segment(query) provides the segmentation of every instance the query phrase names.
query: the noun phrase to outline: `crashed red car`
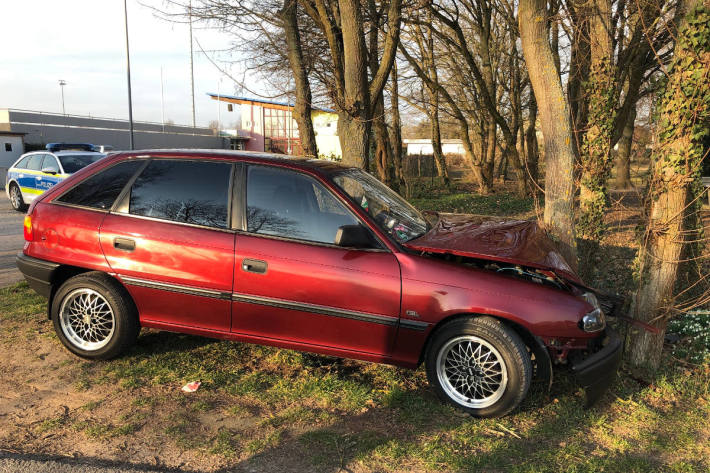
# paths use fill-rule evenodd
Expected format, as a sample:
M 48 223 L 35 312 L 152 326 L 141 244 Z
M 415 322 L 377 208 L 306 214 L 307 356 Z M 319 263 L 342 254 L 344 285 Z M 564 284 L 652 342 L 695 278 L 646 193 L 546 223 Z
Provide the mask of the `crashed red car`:
M 429 381 L 440 398 L 476 416 L 502 416 L 520 405 L 535 376 L 551 382 L 553 364 L 568 365 L 593 400 L 606 388 L 615 373 L 622 353 L 619 338 L 605 323 L 605 308 L 593 290 L 583 284 L 535 222 L 501 220 L 471 216 L 420 212 L 367 173 L 325 161 L 283 158 L 254 153 L 174 150 L 115 154 L 82 170 L 34 200 L 25 219 L 25 247 L 16 262 L 33 289 L 49 298 L 49 313 L 59 338 L 70 351 L 85 358 L 104 359 L 117 356 L 133 343 L 142 327 L 269 345 L 414 368 L 425 362 Z

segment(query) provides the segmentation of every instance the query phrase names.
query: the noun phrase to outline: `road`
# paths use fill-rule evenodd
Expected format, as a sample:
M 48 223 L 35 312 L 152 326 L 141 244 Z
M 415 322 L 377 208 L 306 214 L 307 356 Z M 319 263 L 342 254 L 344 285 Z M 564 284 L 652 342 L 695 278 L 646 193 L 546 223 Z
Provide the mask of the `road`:
M 17 212 L 13 210 L 5 192 L 4 188 L 0 188 L 1 195 L 0 196 L 0 287 L 4 287 L 22 280 L 22 276 L 17 269 L 15 263 L 15 256 L 22 248 L 24 243 L 23 234 L 23 220 L 24 216 L 21 212 Z

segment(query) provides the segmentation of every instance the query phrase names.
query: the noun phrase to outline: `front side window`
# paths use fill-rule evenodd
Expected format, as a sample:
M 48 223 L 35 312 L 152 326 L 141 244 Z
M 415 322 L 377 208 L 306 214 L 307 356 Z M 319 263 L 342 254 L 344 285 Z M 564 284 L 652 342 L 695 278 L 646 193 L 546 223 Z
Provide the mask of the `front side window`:
M 43 161 L 41 170 L 44 171 L 58 173 L 59 169 L 56 158 L 52 155 L 46 154 Z
M 427 230 L 426 222 L 419 212 L 400 196 L 372 176 L 361 170 L 347 170 L 334 176 L 333 180 L 356 204 L 361 206 L 366 212 L 372 216 L 375 222 L 382 230 L 401 242 L 405 242 L 423 235 Z
M 231 163 L 178 160 L 154 160 L 143 170 L 131 188 L 129 210 L 130 214 L 198 225 L 220 228 L 228 228 L 228 204 L 232 167 Z
M 249 232 L 321 243 L 333 244 L 339 227 L 359 223 L 356 219 L 331 193 L 315 180 L 297 172 L 261 166 L 250 166 L 248 172 L 247 195 L 247 228 Z
M 77 185 L 57 199 L 57 201 L 69 204 L 106 210 L 111 208 L 116 199 L 130 179 L 146 161 L 133 161 L 122 162 L 104 170 L 98 172 Z
M 65 173 L 72 174 L 106 156 L 102 154 L 81 154 L 79 155 L 60 155 L 59 158 Z

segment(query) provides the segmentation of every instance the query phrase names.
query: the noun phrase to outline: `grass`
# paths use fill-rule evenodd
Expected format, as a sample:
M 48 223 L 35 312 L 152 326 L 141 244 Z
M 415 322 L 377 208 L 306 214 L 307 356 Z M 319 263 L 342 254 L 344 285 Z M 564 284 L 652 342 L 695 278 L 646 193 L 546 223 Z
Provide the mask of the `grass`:
M 455 183 L 449 191 L 436 184 L 433 188 L 426 184 L 422 186 L 417 188 L 418 192 L 409 199 L 411 204 L 421 210 L 431 210 L 443 212 L 504 216 L 508 217 L 529 218 L 533 216 L 534 200 L 528 197 L 522 198 L 510 192 L 503 192 L 487 195 L 481 195 L 474 192 L 467 186 Z

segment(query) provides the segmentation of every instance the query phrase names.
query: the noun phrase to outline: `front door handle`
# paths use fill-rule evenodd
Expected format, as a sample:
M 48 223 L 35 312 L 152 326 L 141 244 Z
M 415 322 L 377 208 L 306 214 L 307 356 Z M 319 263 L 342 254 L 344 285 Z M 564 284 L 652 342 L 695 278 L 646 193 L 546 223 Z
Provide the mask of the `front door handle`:
M 124 251 L 131 252 L 135 250 L 135 240 L 123 238 L 115 238 L 113 242 L 114 248 Z
M 242 260 L 242 267 L 243 271 L 255 273 L 260 274 L 265 274 L 267 270 L 267 265 L 266 261 L 246 258 Z

